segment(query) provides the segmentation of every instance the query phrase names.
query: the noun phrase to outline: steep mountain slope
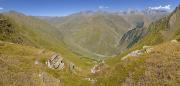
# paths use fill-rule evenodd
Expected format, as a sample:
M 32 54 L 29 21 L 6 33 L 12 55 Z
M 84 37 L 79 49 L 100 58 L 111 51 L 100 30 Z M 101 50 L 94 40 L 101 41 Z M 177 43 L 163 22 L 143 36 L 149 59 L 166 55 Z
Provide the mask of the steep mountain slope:
M 60 24 L 58 29 L 53 27 L 47 23 L 34 17 L 25 16 L 25 15 L 14 12 L 6 13 L 0 15 L 0 38 L 3 42 L 0 41 L 0 85 L 11 86 L 25 86 L 23 85 L 32 86 L 57 86 L 61 85 L 66 86 L 89 86 L 93 85 L 102 86 L 120 86 L 118 85 L 127 86 L 127 85 L 134 86 L 150 85 L 156 86 L 160 85 L 179 86 L 180 78 L 179 80 L 180 58 L 180 43 L 176 41 L 174 42 L 167 42 L 173 39 L 180 40 L 180 30 L 179 26 L 180 12 L 180 5 L 172 14 L 157 21 L 152 23 L 147 29 L 146 26 L 147 22 L 142 22 L 144 18 L 136 21 L 136 18 L 128 22 L 123 18 L 118 15 L 112 14 L 104 14 L 99 13 L 97 14 L 85 13 L 75 14 L 65 18 L 60 19 Z M 45 61 L 55 53 L 55 52 L 61 55 L 65 60 L 73 62 L 78 68 L 80 70 L 73 74 L 69 69 L 71 69 L 67 67 L 63 70 L 56 70 L 48 68 L 45 64 Z M 101 55 L 113 55 L 111 52 L 116 53 L 120 46 L 124 50 L 129 47 L 129 51 L 125 51 L 121 54 L 114 57 L 101 62 L 102 64 L 97 72 L 90 74 L 91 68 L 97 69 L 92 66 L 93 64 L 91 59 L 85 59 L 72 52 L 62 41 L 62 38 L 71 49 L 76 50 L 80 53 L 85 55 L 97 57 L 104 57 Z M 147 45 L 152 45 L 153 50 L 149 53 L 144 53 L 141 55 L 135 57 L 131 56 L 124 60 L 120 59 L 126 54 L 133 50 L 143 48 L 141 47 Z M 126 33 L 124 28 L 119 28 L 123 23 L 124 27 L 129 27 L 134 28 Z M 113 21 L 122 21 L 120 24 Z M 125 33 L 123 36 L 121 32 Z M 111 42 L 113 46 L 109 45 Z M 108 53 L 104 54 L 104 51 Z M 119 39 L 122 37 L 121 41 Z M 116 47 L 115 42 L 117 42 Z M 107 52 L 111 51 L 110 53 Z
M 64 22 L 59 21 L 57 25 L 57 23 L 53 24 L 54 25 L 62 32 L 64 39 L 65 43 L 68 45 L 77 52 L 81 54 L 86 56 L 87 55 L 97 57 L 103 57 L 110 56 L 114 54 L 115 54 L 117 48 L 118 42 L 122 35 L 124 33 L 130 28 L 130 24 L 125 21 L 122 17 L 114 14 L 102 12 L 81 12 L 76 14 L 75 14 L 65 17 L 62 21 Z
M 83 85 L 81 86 L 90 85 L 90 84 L 88 81 L 84 80 L 83 72 L 81 70 L 81 73 L 77 72 L 76 74 L 72 73 L 68 68 L 69 67 L 65 67 L 65 69 L 61 70 L 56 70 L 48 68 L 48 67 L 45 63 L 45 61 L 51 57 L 55 52 L 50 51 L 36 48 L 35 47 L 27 46 L 5 42 L 0 41 L 0 86 L 70 86 L 75 85 L 73 86 L 78 86 Z
M 140 86 L 144 85 L 151 86 L 165 85 L 172 86 L 178 86 L 180 81 L 179 77 L 180 59 L 180 44 L 179 37 L 180 33 L 178 31 L 180 30 L 179 27 L 179 18 L 180 18 L 179 14 L 180 6 L 178 6 L 170 15 L 152 23 L 146 31 L 144 32 L 141 30 L 136 30 L 140 28 L 131 30 L 123 36 L 127 44 L 129 40 L 134 40 L 136 43 L 128 50 L 117 56 L 112 58 L 106 59 L 105 63 L 110 66 L 108 67 L 100 70 L 103 70 L 95 75 L 97 80 L 97 86 L 107 86 L 111 85 L 116 86 L 122 85 L 123 86 Z M 142 53 L 141 55 L 135 56 L 128 56 L 128 58 L 124 60 L 121 59 L 130 52 L 133 51 L 137 51 L 137 49 L 142 49 L 142 47 L 148 46 L 151 45 L 151 52 Z M 145 33 L 145 35 L 140 35 L 140 33 Z M 136 38 L 139 37 L 138 41 Z M 140 50 L 139 52 L 144 52 Z
M 61 54 L 64 58 L 69 60 L 71 61 L 78 66 L 82 67 L 86 69 L 88 67 L 86 66 L 92 65 L 87 63 L 91 60 L 84 58 L 82 60 L 82 56 L 76 54 L 71 51 L 63 42 L 61 37 L 61 33 L 58 30 L 47 23 L 34 17 L 27 16 L 23 14 L 15 12 L 9 12 L 7 13 L 3 13 L 0 17 L 1 21 L 0 28 L 1 26 L 0 33 L 2 42 L 3 41 L 7 41 L 15 43 L 23 44 L 24 45 L 33 46 L 38 48 L 51 50 Z
M 40 20 L 33 17 L 29 17 L 23 14 L 11 11 L 11 12 L 4 13 L 2 14 L 6 17 L 8 17 L 9 21 L 11 21 L 15 23 L 11 25 L 14 25 L 14 28 L 11 28 L 19 32 L 19 34 L 25 37 L 25 38 L 30 40 L 34 46 L 36 46 L 40 47 L 44 45 L 48 45 L 48 46 L 52 44 L 56 44 L 56 42 L 59 43 L 61 42 L 61 39 L 60 32 L 55 29 L 55 28 L 44 22 Z M 43 43 L 47 43 L 48 44 L 43 44 Z M 49 40 L 53 39 L 52 40 L 52 41 Z
M 133 29 L 124 34 L 120 41 L 118 42 L 120 43 L 119 48 L 120 46 L 120 51 L 121 53 L 128 49 L 129 48 L 130 48 L 142 38 L 147 32 L 146 33 L 147 28 L 139 27 L 137 27 Z
M 95 75 L 97 79 L 97 86 L 111 86 L 109 85 L 118 86 L 140 86 L 144 85 L 151 86 L 165 85 L 172 86 L 178 86 L 180 85 L 179 81 L 180 82 L 179 72 L 180 66 L 179 61 L 180 63 L 180 43 L 172 43 L 168 42 L 166 43 L 161 44 L 154 46 L 153 45 L 153 50 L 152 52 L 148 54 L 144 54 L 136 57 L 129 57 L 129 58 L 125 60 L 121 60 L 121 58 L 117 58 L 116 60 L 118 60 L 116 64 L 115 65 L 114 59 L 112 63 L 111 61 L 107 61 L 106 65 L 107 64 L 109 64 L 110 67 L 105 69 L 101 69 L 103 70 Z
M 180 10 L 179 12 L 180 8 L 179 5 L 169 16 L 162 18 L 154 22 L 149 25 L 148 29 L 146 28 L 140 30 L 139 28 L 135 28 L 135 29 L 129 31 L 125 34 L 124 35 L 120 42 L 121 45 L 126 45 L 123 47 L 128 48 L 132 47 L 131 46 L 135 44 L 135 46 L 133 47 L 139 48 L 137 47 L 142 47 L 144 45 L 153 45 L 161 43 L 165 41 L 168 41 L 174 39 L 179 38 L 180 22 L 179 24 L 180 18 L 179 20 L 180 16 Z
M 153 23 L 149 26 L 148 32 L 146 36 L 145 37 L 144 36 L 142 40 L 137 43 L 137 45 L 152 45 L 161 43 L 165 41 L 168 41 L 173 39 L 177 39 L 179 38 L 180 22 L 179 23 L 180 19 L 180 6 L 178 6 L 170 15 L 161 19 L 160 20 Z
M 86 56 L 89 56 L 97 58 L 98 57 L 106 57 L 110 56 L 115 55 L 122 49 L 119 43 L 120 40 L 124 33 L 125 33 L 129 30 L 141 24 L 143 24 L 143 26 L 139 28 L 147 28 L 149 24 L 151 21 L 149 18 L 144 15 L 139 13 L 139 14 L 120 15 L 116 13 L 107 12 L 101 11 L 94 12 L 90 11 L 85 11 L 87 12 L 82 12 L 70 15 L 71 16 L 61 17 L 53 17 L 55 18 L 45 17 L 46 18 L 41 17 L 41 19 L 43 19 L 47 21 L 54 26 L 56 26 L 62 33 L 65 42 L 70 48 L 76 52 Z
M 119 43 L 123 45 L 123 47 L 128 48 L 128 50 L 126 50 L 122 53 L 112 58 L 108 59 L 112 64 L 114 63 L 118 63 L 120 59 L 118 58 L 121 57 L 122 57 L 126 55 L 132 51 L 139 49 L 140 49 L 144 46 L 147 46 L 154 45 L 162 43 L 166 41 L 169 41 L 173 39 L 179 39 L 179 29 L 178 29 L 180 26 L 176 25 L 174 28 L 170 28 L 169 24 L 170 20 L 171 19 L 173 18 L 172 15 L 176 16 L 176 19 L 173 25 L 179 22 L 180 20 L 178 19 L 180 16 L 178 16 L 179 14 L 179 5 L 171 14 L 152 23 L 151 23 L 147 29 L 142 29 L 136 28 L 125 33 L 123 37 Z M 168 35 L 164 34 L 165 31 Z M 132 47 L 129 47 L 130 46 Z
M 94 60 L 83 58 L 83 57 L 72 52 L 66 46 L 61 40 L 61 36 L 58 30 L 45 22 L 34 17 L 30 17 L 16 12 L 7 12 L 9 13 L 4 13 L 0 15 L 0 67 L 1 65 L 0 71 L 1 69 L 0 76 L 0 85 L 3 86 L 25 86 L 23 85 L 30 86 L 57 86 L 61 85 L 66 86 L 76 85 L 77 86 L 82 85 L 86 85 L 91 84 L 86 80 L 84 80 L 85 76 L 90 72 L 89 70 L 93 65 L 92 61 Z M 72 73 L 72 72 L 67 65 L 69 64 L 65 64 L 65 69 L 61 70 L 56 70 L 48 68 L 48 66 L 44 63 L 55 53 L 57 53 L 62 56 L 63 59 L 68 63 L 73 63 L 77 69 L 76 73 Z
M 21 44 L 24 43 L 25 43 L 25 39 L 23 39 L 22 35 L 19 35 L 19 32 L 15 29 L 13 29 L 17 26 L 11 24 L 14 22 L 12 22 L 6 17 L 1 14 L 0 17 L 0 34 L 1 32 L 0 36 L 0 40 L 4 41 L 8 41 Z

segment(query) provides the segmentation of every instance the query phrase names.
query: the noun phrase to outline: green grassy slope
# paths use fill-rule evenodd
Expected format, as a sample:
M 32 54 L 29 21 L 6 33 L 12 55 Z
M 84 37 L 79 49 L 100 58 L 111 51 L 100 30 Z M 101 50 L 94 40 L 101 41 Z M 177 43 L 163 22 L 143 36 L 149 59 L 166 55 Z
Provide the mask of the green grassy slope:
M 155 22 L 150 25 L 148 30 L 149 30 L 147 35 L 135 45 L 135 47 L 146 45 L 153 45 L 161 43 L 165 41 L 169 41 L 174 39 L 178 39 L 180 34 L 179 32 L 180 28 L 180 7 L 177 7 L 170 15 L 159 20 Z
M 12 42 L 20 44 L 27 43 L 26 41 L 28 40 L 26 40 L 21 36 L 23 35 L 19 35 L 19 32 L 15 29 L 14 28 L 18 26 L 12 24 L 14 23 L 11 21 L 6 17 L 1 14 L 0 15 L 0 34 L 1 32 L 0 36 L 0 40 L 5 41 L 6 41 Z
M 46 50 L 45 49 L 42 53 L 42 49 L 38 49 L 34 47 L 20 45 L 18 44 L 14 44 L 6 42 L 0 42 L 0 85 L 3 86 L 73 86 L 71 85 L 77 86 L 84 85 L 82 86 L 89 85 L 91 84 L 85 80 L 82 72 L 81 73 L 77 72 L 77 74 L 72 73 L 66 66 L 64 70 L 55 70 L 48 68 L 44 61 L 46 60 L 54 54 L 54 52 Z M 38 64 L 35 64 L 35 62 L 38 62 Z
M 164 15 L 159 14 L 159 15 L 156 14 L 152 15 L 158 17 L 154 19 L 150 19 L 151 17 L 145 14 L 141 13 L 136 13 L 122 14 L 100 11 L 94 11 L 96 12 L 90 11 L 86 11 L 84 12 L 76 13 L 69 16 L 61 17 L 40 17 L 40 18 L 45 20 L 52 25 L 57 27 L 63 34 L 63 39 L 68 46 L 73 50 L 78 53 L 88 57 L 89 56 L 96 58 L 101 57 L 106 57 L 113 56 L 120 52 L 123 46 L 120 46 L 123 44 L 119 44 L 119 42 L 124 33 L 128 32 L 129 29 L 136 28 L 139 24 L 143 23 L 144 26 L 140 28 L 147 28 L 150 23 L 154 20 L 159 18 Z
M 172 86 L 176 86 L 180 85 L 179 82 L 180 81 L 179 76 L 179 72 L 180 64 L 179 66 L 180 56 L 180 43 L 165 43 L 154 46 L 153 47 L 153 52 L 149 54 L 145 54 L 141 56 L 137 57 L 128 57 L 130 58 L 123 61 L 121 59 L 117 64 L 112 66 L 108 69 L 104 70 L 104 72 L 98 75 L 97 86 L 107 86 L 111 85 L 116 86 L 122 85 L 123 86 L 139 86 L 143 85 L 152 86 L 163 85 Z
M 124 52 L 120 54 L 122 55 L 117 55 L 115 58 L 111 58 L 108 60 L 112 59 L 110 60 L 116 61 L 117 58 L 116 57 L 121 57 L 134 50 L 140 49 L 144 46 L 146 45 L 147 46 L 155 45 L 168 41 L 175 39 L 179 39 L 180 35 L 179 30 L 180 32 L 180 7 L 177 7 L 171 14 L 156 21 L 150 24 L 148 28 L 144 28 L 145 34 L 146 35 L 140 35 L 140 39 L 139 37 L 138 41 L 133 39 L 139 36 L 138 34 L 136 36 L 136 33 L 141 33 L 142 30 L 136 30 L 139 32 L 133 32 L 133 30 L 129 31 L 131 32 L 130 36 L 134 36 L 134 38 L 130 39 L 127 40 L 133 40 L 135 42 L 133 46 Z M 126 44 L 128 44 L 127 42 Z
M 83 13 L 79 13 L 75 14 L 65 17 L 57 19 L 51 19 L 53 20 L 48 23 L 50 23 L 58 28 L 59 28 L 60 32 L 62 32 L 64 39 L 65 43 L 71 47 L 74 51 L 81 54 L 85 56 L 92 56 L 95 58 L 100 57 L 104 57 L 113 55 L 117 52 L 118 42 L 122 35 L 123 34 L 129 29 L 131 25 L 120 16 L 112 13 L 96 12 L 92 12 L 86 13 L 88 12 L 81 12 Z
M 14 12 L 6 13 L 0 16 L 0 38 L 3 42 L 0 41 L 0 85 L 16 86 L 18 85 L 22 86 L 26 85 L 31 86 L 57 86 L 61 85 L 66 86 L 87 86 L 91 85 L 104 86 L 117 86 L 121 85 L 125 86 L 130 85 L 155 85 L 153 86 L 161 85 L 178 86 L 180 81 L 179 80 L 179 72 L 180 67 L 179 62 L 180 58 L 180 43 L 162 43 L 174 39 L 179 39 L 179 12 L 177 8 L 176 11 L 169 16 L 162 19 L 150 25 L 148 33 L 135 45 L 124 53 L 113 58 L 107 59 L 104 63 L 108 65 L 98 73 L 94 74 L 90 74 L 90 69 L 94 65 L 92 62 L 93 60 L 84 58 L 84 57 L 74 53 L 62 42 L 62 38 L 65 39 L 71 37 L 75 37 L 76 40 L 72 39 L 65 40 L 65 42 L 72 43 L 72 47 L 76 49 L 82 47 L 82 51 L 81 48 L 78 52 L 88 55 L 92 56 L 92 52 L 86 51 L 83 47 L 83 43 L 87 44 L 86 47 L 97 50 L 97 53 L 105 51 L 107 49 L 112 52 L 111 48 L 116 46 L 108 46 L 107 41 L 110 41 L 110 43 L 115 44 L 109 36 L 116 37 L 116 35 L 121 36 L 113 30 L 119 30 L 116 28 L 109 30 L 110 29 L 100 26 L 108 23 L 112 22 L 110 21 L 98 22 L 102 20 L 107 18 L 106 17 L 97 15 L 92 17 L 92 19 L 96 20 L 97 24 L 93 22 L 89 23 L 90 22 L 78 21 L 85 23 L 90 24 L 90 26 L 79 31 L 79 26 L 70 29 L 66 33 L 66 29 L 62 29 L 62 31 L 53 27 L 45 22 L 34 17 L 25 16 L 25 15 Z M 71 72 L 66 68 L 63 70 L 52 70 L 48 68 L 45 64 L 45 60 L 52 56 L 54 52 L 61 54 L 65 60 L 73 62 L 80 70 L 75 74 Z M 144 54 L 135 58 L 131 57 L 123 61 L 121 59 L 122 56 L 127 55 L 130 51 L 141 48 L 145 45 L 153 45 L 153 52 L 149 54 Z M 94 84 L 84 79 L 88 77 L 98 79 Z M 95 47 L 91 44 L 101 39 L 101 43 L 99 41 Z M 71 27 L 71 24 L 67 23 L 66 22 L 65 26 Z M 80 23 L 73 20 L 74 24 L 76 25 Z M 92 30 L 93 33 L 90 33 L 85 29 Z M 40 64 L 34 64 L 37 60 Z M 83 38 L 88 34 L 88 38 Z M 103 48 L 97 48 L 96 46 L 102 47 Z M 82 17 L 74 17 L 79 19 Z M 44 53 L 40 51 L 45 50 Z M 62 37 L 61 34 L 65 35 Z M 113 27 L 117 25 L 112 25 Z M 100 38 L 95 38 L 98 36 Z M 82 46 L 77 46 L 80 44 Z M 105 41 L 102 39 L 106 39 Z M 12 42 L 16 44 L 12 44 Z
M 90 66 L 91 66 L 91 62 L 92 60 L 84 58 L 81 56 L 74 53 L 63 43 L 61 38 L 61 34 L 57 29 L 46 23 L 34 17 L 26 16 L 26 15 L 15 12 L 10 12 L 6 13 L 3 13 L 1 19 L 6 18 L 7 22 L 3 22 L 10 25 L 10 27 L 9 26 L 1 27 L 1 34 L 5 36 L 1 36 L 1 40 L 6 41 L 8 41 L 21 44 L 30 46 L 34 46 L 38 48 L 44 49 L 48 49 L 56 52 L 61 54 L 64 58 L 69 60 L 71 61 L 78 66 L 86 69 L 87 68 Z M 6 27 L 9 27 L 9 28 L 6 29 Z M 3 26 L 3 23 L 2 24 Z
M 122 85 L 123 86 L 137 86 L 146 85 L 151 86 L 151 85 L 155 86 L 160 85 L 174 86 L 179 85 L 180 80 L 179 77 L 179 71 L 180 65 L 179 67 L 180 55 L 180 42 L 176 43 L 168 42 L 174 39 L 179 39 L 180 32 L 179 34 L 180 27 L 179 21 L 180 15 L 179 17 L 180 11 L 180 7 L 177 7 L 175 11 L 172 12 L 172 14 L 157 21 L 152 23 L 148 28 L 148 32 L 141 40 L 137 42 L 134 46 L 123 53 L 114 57 L 107 59 L 106 58 L 106 62 L 109 66 L 109 68 L 105 69 L 98 75 L 97 73 L 98 79 L 97 86 L 107 86 L 111 85 L 116 86 Z M 145 45 L 149 45 L 153 46 L 153 52 L 149 54 L 143 54 L 142 56 L 134 57 L 129 57 L 129 59 L 122 61 L 121 58 L 129 53 L 134 50 L 141 49 Z

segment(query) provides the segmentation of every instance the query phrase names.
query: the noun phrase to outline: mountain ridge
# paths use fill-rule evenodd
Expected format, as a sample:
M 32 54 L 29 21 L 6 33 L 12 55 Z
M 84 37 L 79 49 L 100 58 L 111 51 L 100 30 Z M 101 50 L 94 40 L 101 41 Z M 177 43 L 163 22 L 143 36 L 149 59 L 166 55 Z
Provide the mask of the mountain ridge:
M 2 35 L 6 32 L 5 31 L 8 33 L 3 36 L 0 37 L 5 37 L 3 41 L 14 42 L 12 43 L 17 43 L 20 41 L 12 41 L 14 40 L 18 40 L 20 36 L 21 40 L 22 39 L 19 44 L 21 44 L 27 46 L 32 46 L 37 48 L 50 50 L 61 54 L 64 58 L 68 60 L 73 62 L 80 67 L 86 68 L 89 65 L 85 63 L 87 62 L 85 61 L 92 61 L 92 59 L 88 59 L 85 57 L 83 57 L 83 60 L 81 55 L 75 53 L 64 44 L 62 40 L 61 33 L 53 27 L 47 23 L 34 17 L 29 16 L 25 16 L 25 15 L 20 13 L 20 14 L 16 12 L 11 12 L 7 13 L 3 13 L 1 17 L 0 15 L 0 19 L 4 18 L 4 17 L 8 19 L 8 21 L 4 23 L 2 22 L 0 22 L 1 24 L 5 25 L 5 23 L 10 24 L 12 28 L 0 27 L 2 31 L 0 31 L 1 34 L 0 35 Z M 10 35 L 12 34 L 11 32 L 13 31 L 10 30 L 14 30 L 15 35 Z M 82 62 L 79 62 L 80 61 Z
M 120 41 L 124 33 L 129 32 L 127 31 L 133 29 L 137 26 L 143 23 L 143 28 L 147 28 L 151 21 L 152 22 L 148 16 L 142 14 L 142 11 L 141 13 L 125 15 L 121 15 L 117 13 L 113 12 L 99 11 L 87 11 L 83 12 L 75 13 L 74 14 L 67 16 L 63 17 L 45 18 L 39 18 L 45 20 L 48 22 L 52 25 L 59 29 L 64 35 L 63 36 L 65 43 L 66 44 L 73 50 L 78 53 L 82 55 L 98 58 L 106 57 L 110 57 L 115 55 L 121 51 L 122 51 L 120 47 L 119 41 Z M 160 16 L 158 14 L 157 18 L 158 20 L 158 17 L 164 16 L 164 13 Z
M 130 85 L 131 86 L 152 85 L 156 86 L 161 85 L 178 86 L 179 82 L 180 40 L 180 6 L 178 6 L 171 14 L 153 22 L 146 21 L 147 17 L 140 17 L 143 15 L 138 15 L 128 16 L 124 19 L 125 15 L 120 17 L 116 14 L 106 14 L 102 13 L 94 15 L 94 14 L 87 15 L 83 13 L 73 15 L 67 19 L 64 17 L 57 21 L 53 19 L 55 23 L 61 23 L 55 27 L 44 20 L 39 20 L 38 18 L 31 16 L 27 16 L 23 14 L 15 12 L 12 12 L 0 14 L 0 81 L 0 85 L 26 86 L 44 86 L 48 85 L 53 86 L 57 86 L 61 85 L 66 86 L 112 86 L 110 85 L 117 86 L 121 85 L 124 86 Z M 102 52 L 106 49 L 117 55 L 101 60 L 98 59 L 99 52 Z M 110 50 L 109 46 L 104 49 L 104 45 L 108 45 L 109 40 L 113 47 L 117 48 L 118 51 Z M 51 62 L 55 65 L 54 69 L 49 67 L 48 63 L 51 59 L 58 62 Z M 127 23 L 127 27 L 131 27 L 129 29 L 119 28 L 123 23 Z M 100 50 L 98 53 L 85 51 L 92 48 L 96 50 Z M 56 69 L 56 66 L 61 66 L 59 63 L 63 64 L 64 68 L 63 70 Z M 92 56 L 92 53 L 98 54 L 89 59 L 86 57 L 87 56 Z M 68 42 L 72 42 L 73 45 L 65 43 L 64 39 Z M 73 51 L 77 51 L 76 47 L 83 49 L 78 51 L 78 53 Z M 128 56 L 128 58 L 122 60 L 123 56 Z M 89 43 L 89 46 L 83 45 L 83 43 Z M 118 21 L 124 22 L 120 25 Z M 85 57 L 80 53 L 85 53 Z M 76 69 L 71 72 L 71 68 Z M 99 44 L 99 45 L 93 46 L 93 44 Z M 57 26 L 61 26 L 61 28 L 57 28 Z M 147 49 L 151 50 L 148 53 Z M 73 37 L 75 39 L 69 39 Z M 62 58 L 60 60 L 56 58 Z M 137 18 L 132 19 L 133 17 Z M 102 46 L 97 48 L 100 45 Z M 75 46 L 75 48 L 71 47 Z
M 179 18 L 179 7 L 176 7 L 176 8 L 171 14 L 160 19 L 151 23 L 148 28 L 144 28 L 141 30 L 137 30 L 140 28 L 135 28 L 134 30 L 130 30 L 130 31 L 124 34 L 124 38 L 121 39 L 126 41 L 122 41 L 119 42 L 123 45 L 123 42 L 125 43 L 124 44 L 125 44 L 129 43 L 128 44 L 132 46 L 134 44 L 138 46 L 136 47 L 139 47 L 143 45 L 153 45 L 164 42 L 165 41 L 173 40 L 175 33 L 172 32 L 176 32 L 177 36 L 179 33 L 178 34 L 179 27 L 178 29 L 179 22 L 177 21 L 180 21 Z M 132 42 L 128 43 L 127 40 L 124 39 L 127 39 Z M 126 48 L 129 48 L 128 45 L 124 45 L 126 46 Z M 132 36 L 131 38 L 127 38 L 131 36 Z M 136 32 L 133 31 L 136 30 Z M 142 34 L 144 35 L 139 35 Z M 177 38 L 176 36 L 175 38 Z M 137 34 L 138 33 L 140 34 Z

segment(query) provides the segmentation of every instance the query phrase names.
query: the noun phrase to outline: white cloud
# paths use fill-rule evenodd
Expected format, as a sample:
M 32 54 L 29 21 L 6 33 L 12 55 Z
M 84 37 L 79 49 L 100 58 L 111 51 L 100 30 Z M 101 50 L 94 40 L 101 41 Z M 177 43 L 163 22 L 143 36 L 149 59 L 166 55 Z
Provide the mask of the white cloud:
M 171 5 L 167 5 L 163 6 L 159 5 L 161 6 L 153 7 L 149 7 L 149 9 L 156 10 L 162 9 L 166 10 L 170 10 L 171 9 Z
M 3 10 L 5 8 L 0 7 L 0 10 Z
M 97 8 L 102 9 L 108 9 L 109 7 L 108 6 L 104 6 L 102 5 Z

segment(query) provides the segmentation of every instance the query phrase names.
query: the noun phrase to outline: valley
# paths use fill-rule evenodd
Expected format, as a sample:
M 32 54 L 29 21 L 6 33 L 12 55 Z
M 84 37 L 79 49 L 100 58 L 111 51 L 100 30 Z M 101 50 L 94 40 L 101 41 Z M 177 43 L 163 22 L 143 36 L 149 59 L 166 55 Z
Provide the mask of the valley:
M 173 11 L 169 11 L 153 9 L 148 8 L 141 10 L 117 11 L 105 11 L 101 10 L 91 11 L 82 11 L 63 16 L 34 16 L 15 11 L 10 11 L 0 12 L 0 86 L 179 86 L 180 84 L 180 4 Z

